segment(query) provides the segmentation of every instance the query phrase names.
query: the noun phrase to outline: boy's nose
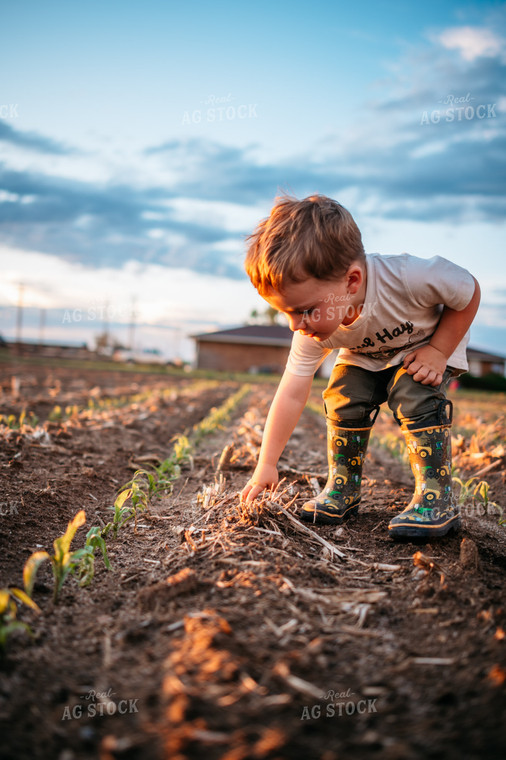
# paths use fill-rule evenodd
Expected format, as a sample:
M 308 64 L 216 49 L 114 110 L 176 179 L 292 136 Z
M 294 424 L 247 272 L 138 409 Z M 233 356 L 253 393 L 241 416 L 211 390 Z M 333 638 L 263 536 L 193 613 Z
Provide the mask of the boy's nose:
M 295 331 L 302 329 L 306 326 L 305 319 L 304 315 L 294 315 L 290 317 L 290 330 Z

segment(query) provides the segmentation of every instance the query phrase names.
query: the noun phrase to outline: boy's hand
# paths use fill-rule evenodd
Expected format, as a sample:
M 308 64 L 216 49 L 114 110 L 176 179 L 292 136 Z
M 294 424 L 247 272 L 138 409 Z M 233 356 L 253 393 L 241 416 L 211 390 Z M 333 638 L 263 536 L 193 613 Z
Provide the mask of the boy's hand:
M 435 387 L 439 386 L 443 380 L 443 375 L 447 365 L 447 358 L 440 350 L 429 344 L 427 344 L 408 354 L 404 359 L 403 366 L 410 375 L 412 375 L 414 380 L 424 385 L 429 385 Z
M 251 502 L 266 488 L 276 485 L 279 479 L 277 468 L 271 465 L 258 463 L 253 475 L 244 488 L 241 493 L 241 502 Z

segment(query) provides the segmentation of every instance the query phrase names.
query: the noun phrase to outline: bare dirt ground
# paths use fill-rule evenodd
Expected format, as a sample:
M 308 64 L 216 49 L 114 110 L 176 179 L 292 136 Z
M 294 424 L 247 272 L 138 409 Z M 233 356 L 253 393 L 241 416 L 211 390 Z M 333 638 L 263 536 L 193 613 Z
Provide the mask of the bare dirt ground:
M 75 760 L 83 758 L 160 760 L 189 758 L 338 760 L 344 757 L 379 760 L 505 758 L 506 748 L 504 714 L 506 675 L 506 526 L 499 526 L 497 514 L 464 513 L 462 532 L 428 544 L 393 542 L 386 531 L 390 517 L 410 499 L 410 476 L 403 465 L 378 446 L 371 446 L 366 462 L 363 500 L 357 517 L 340 528 L 303 526 L 296 518 L 297 508 L 325 479 L 324 420 L 310 410 L 305 411 L 281 462 L 284 480 L 277 491 L 246 510 L 236 497 L 253 468 L 273 385 L 254 385 L 224 426 L 204 439 L 169 495 L 154 501 L 146 513 L 107 539 L 111 571 L 97 555 L 95 579 L 84 589 L 71 577 L 54 606 L 49 563 L 40 569 L 33 596 L 42 614 L 20 607 L 17 618 L 31 624 L 35 636 L 12 635 L 0 663 L 1 758 Z M 238 389 L 238 383 L 197 381 L 191 378 L 1 365 L 1 415 L 33 411 L 40 422 L 19 430 L 0 427 L 1 516 L 0 586 L 23 586 L 22 567 L 32 551 L 48 549 L 80 509 L 86 511 L 86 526 L 79 529 L 71 548 L 82 546 L 88 529 L 111 520 L 111 508 L 119 489 L 147 457 L 167 458 L 176 435 L 188 430 Z M 466 460 L 459 441 L 466 475 L 493 463 L 488 479 L 493 500 L 503 504 L 505 458 L 498 455 Z M 382 435 L 390 423 L 385 416 L 377 422 Z M 54 414 L 55 404 L 68 413 Z

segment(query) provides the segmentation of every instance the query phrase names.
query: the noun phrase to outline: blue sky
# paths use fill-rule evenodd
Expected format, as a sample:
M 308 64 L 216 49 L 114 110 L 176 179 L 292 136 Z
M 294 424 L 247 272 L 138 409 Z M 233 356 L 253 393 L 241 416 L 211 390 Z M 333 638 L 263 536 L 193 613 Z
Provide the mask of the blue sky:
M 24 337 L 38 338 L 40 309 L 46 309 L 44 338 L 64 341 L 89 340 L 107 324 L 119 340 L 127 340 L 132 308 L 136 315 L 138 343 L 189 357 L 193 348 L 187 334 L 243 322 L 262 303 L 243 274 L 244 238 L 267 213 L 280 190 L 301 197 L 316 192 L 332 195 L 349 208 L 362 230 L 367 251 L 408 252 L 425 257 L 440 254 L 470 269 L 482 285 L 483 303 L 471 334 L 473 345 L 506 353 L 505 162 L 506 2 L 287 2 L 267 3 L 127 1 L 72 3 L 19 1 L 0 11 L 2 35 L 0 62 L 0 333 L 13 337 L 19 283 L 23 283 Z

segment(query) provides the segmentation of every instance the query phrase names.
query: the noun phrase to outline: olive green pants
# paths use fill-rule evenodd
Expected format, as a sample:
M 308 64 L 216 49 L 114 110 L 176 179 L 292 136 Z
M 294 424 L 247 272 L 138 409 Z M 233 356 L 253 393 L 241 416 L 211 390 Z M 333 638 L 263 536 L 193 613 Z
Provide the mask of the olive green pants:
M 447 410 L 452 404 L 446 400 L 446 389 L 451 378 L 461 374 L 459 370 L 447 368 L 444 374 L 442 383 L 436 387 L 424 385 L 414 380 L 401 365 L 375 372 L 357 366 L 340 363 L 336 363 L 323 396 L 327 418 L 346 427 L 351 427 L 358 423 L 373 424 L 379 406 L 386 401 L 399 425 L 409 429 L 415 429 L 432 425 L 450 424 L 452 415 Z

